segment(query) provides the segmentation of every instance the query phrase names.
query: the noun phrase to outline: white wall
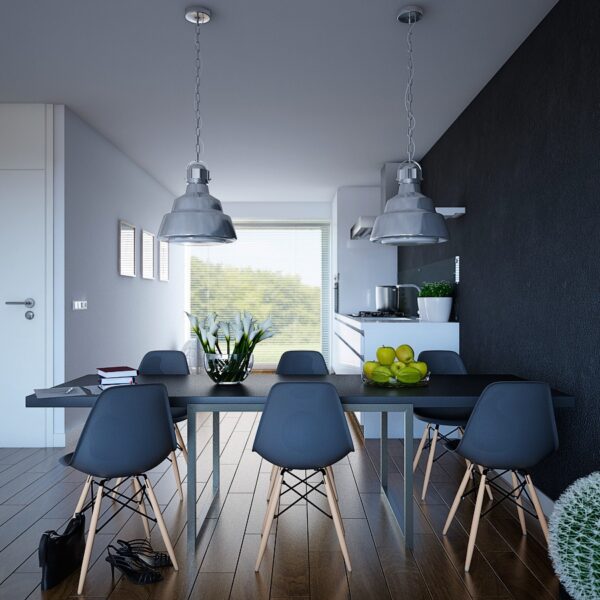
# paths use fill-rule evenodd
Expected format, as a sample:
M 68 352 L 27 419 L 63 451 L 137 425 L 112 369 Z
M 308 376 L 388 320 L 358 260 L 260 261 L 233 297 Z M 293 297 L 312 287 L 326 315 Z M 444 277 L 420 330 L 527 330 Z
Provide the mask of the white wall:
M 328 222 L 331 217 L 331 202 L 308 202 L 304 203 L 292 202 L 231 202 L 221 196 L 224 212 L 234 220 L 242 221 L 246 220 L 255 221 L 313 221 Z
M 144 353 L 152 349 L 178 349 L 183 341 L 183 293 L 184 261 L 182 248 L 170 246 L 170 281 L 142 280 L 139 262 L 141 229 L 157 233 L 163 214 L 171 209 L 173 196 L 147 173 L 70 110 L 66 108 L 64 145 L 65 227 L 65 367 L 67 379 L 94 372 L 96 367 L 119 364 L 137 366 Z M 138 264 L 138 278 L 121 277 L 118 273 L 118 222 L 121 218 L 137 227 L 136 247 Z M 87 311 L 71 311 L 72 300 L 88 300 Z
M 397 249 L 372 243 L 368 240 L 350 240 L 350 229 L 359 216 L 377 216 L 381 211 L 381 192 L 379 186 L 353 186 L 339 188 L 332 204 L 333 253 L 335 257 L 333 261 L 333 275 L 339 273 L 339 313 L 351 313 L 362 310 L 375 310 L 375 285 L 397 284 Z

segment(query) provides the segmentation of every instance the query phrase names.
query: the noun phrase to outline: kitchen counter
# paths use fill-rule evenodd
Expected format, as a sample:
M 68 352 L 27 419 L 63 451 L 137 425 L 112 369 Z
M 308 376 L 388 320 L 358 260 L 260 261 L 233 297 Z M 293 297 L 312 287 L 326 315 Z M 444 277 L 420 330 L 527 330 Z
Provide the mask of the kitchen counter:
M 360 317 L 336 313 L 335 318 L 352 325 L 359 323 L 410 323 L 421 322 L 418 317 Z

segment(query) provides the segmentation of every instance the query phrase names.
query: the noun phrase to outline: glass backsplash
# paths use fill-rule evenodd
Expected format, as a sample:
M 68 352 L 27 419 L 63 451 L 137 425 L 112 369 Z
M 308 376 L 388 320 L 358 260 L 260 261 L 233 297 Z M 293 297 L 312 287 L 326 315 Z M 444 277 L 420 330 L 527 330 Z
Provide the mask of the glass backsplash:
M 450 257 L 418 267 L 419 268 L 401 270 L 398 275 L 398 283 L 411 283 L 421 286 L 424 282 L 440 281 L 444 280 L 450 282 L 457 283 L 459 278 L 459 270 L 458 257 Z M 411 288 L 400 288 L 400 310 L 409 316 L 416 316 L 418 311 L 417 304 L 417 291 Z M 457 312 L 458 302 L 455 302 L 452 314 L 450 320 L 457 320 Z

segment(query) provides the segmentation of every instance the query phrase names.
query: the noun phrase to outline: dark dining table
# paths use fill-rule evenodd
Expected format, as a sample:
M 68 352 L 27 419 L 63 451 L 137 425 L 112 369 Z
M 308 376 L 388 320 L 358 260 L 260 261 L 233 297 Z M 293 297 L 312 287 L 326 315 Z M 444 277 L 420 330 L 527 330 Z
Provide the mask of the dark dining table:
M 344 410 L 348 412 L 376 412 L 381 414 L 381 429 L 379 474 L 381 489 L 403 533 L 406 547 L 411 548 L 413 544 L 413 443 L 404 443 L 404 481 L 402 498 L 398 498 L 388 484 L 388 413 L 397 412 L 404 414 L 404 435 L 406 440 L 413 440 L 413 408 L 438 407 L 473 407 L 486 386 L 496 381 L 517 381 L 517 376 L 500 374 L 460 375 L 434 375 L 427 386 L 390 389 L 365 384 L 359 375 L 293 376 L 253 373 L 240 385 L 216 385 L 205 375 L 161 376 L 138 376 L 137 383 L 160 383 L 166 386 L 172 407 L 187 407 L 188 416 L 187 437 L 188 448 L 187 513 L 188 548 L 195 551 L 198 533 L 197 480 L 196 469 L 197 453 L 196 418 L 198 412 L 212 412 L 212 456 L 213 460 L 212 479 L 212 493 L 206 509 L 201 510 L 201 528 L 212 503 L 220 497 L 220 412 L 261 412 L 271 388 L 277 382 L 304 381 L 328 382 L 335 386 L 341 399 Z M 34 394 L 27 396 L 26 407 L 93 407 L 97 396 L 85 388 L 97 385 L 98 375 L 86 375 L 56 387 L 82 387 L 86 393 L 82 395 L 61 395 L 39 398 Z M 553 389 L 552 396 L 555 409 L 575 407 L 575 398 Z

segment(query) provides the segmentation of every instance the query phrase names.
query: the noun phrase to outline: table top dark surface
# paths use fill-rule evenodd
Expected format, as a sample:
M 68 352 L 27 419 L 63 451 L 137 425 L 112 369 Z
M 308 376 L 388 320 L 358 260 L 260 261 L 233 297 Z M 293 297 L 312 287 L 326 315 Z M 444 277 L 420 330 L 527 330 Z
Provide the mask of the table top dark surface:
M 141 384 L 150 383 L 160 383 L 165 384 L 172 406 L 185 406 L 189 404 L 262 404 L 273 385 L 280 382 L 301 381 L 329 382 L 335 386 L 346 408 L 350 410 L 352 405 L 380 404 L 411 404 L 416 407 L 472 407 L 486 386 L 497 381 L 520 381 L 519 377 L 502 374 L 434 375 L 427 386 L 397 389 L 382 388 L 364 384 L 359 375 L 338 375 L 294 377 L 260 373 L 252 373 L 244 383 L 236 385 L 215 385 L 207 375 L 167 376 L 139 376 L 136 381 Z M 26 407 L 91 407 L 98 396 L 59 396 L 55 398 L 38 398 L 33 394 L 26 397 Z M 552 396 L 556 408 L 569 408 L 576 405 L 573 397 L 553 389 Z M 87 375 L 62 384 L 56 387 L 98 385 L 98 375 Z

